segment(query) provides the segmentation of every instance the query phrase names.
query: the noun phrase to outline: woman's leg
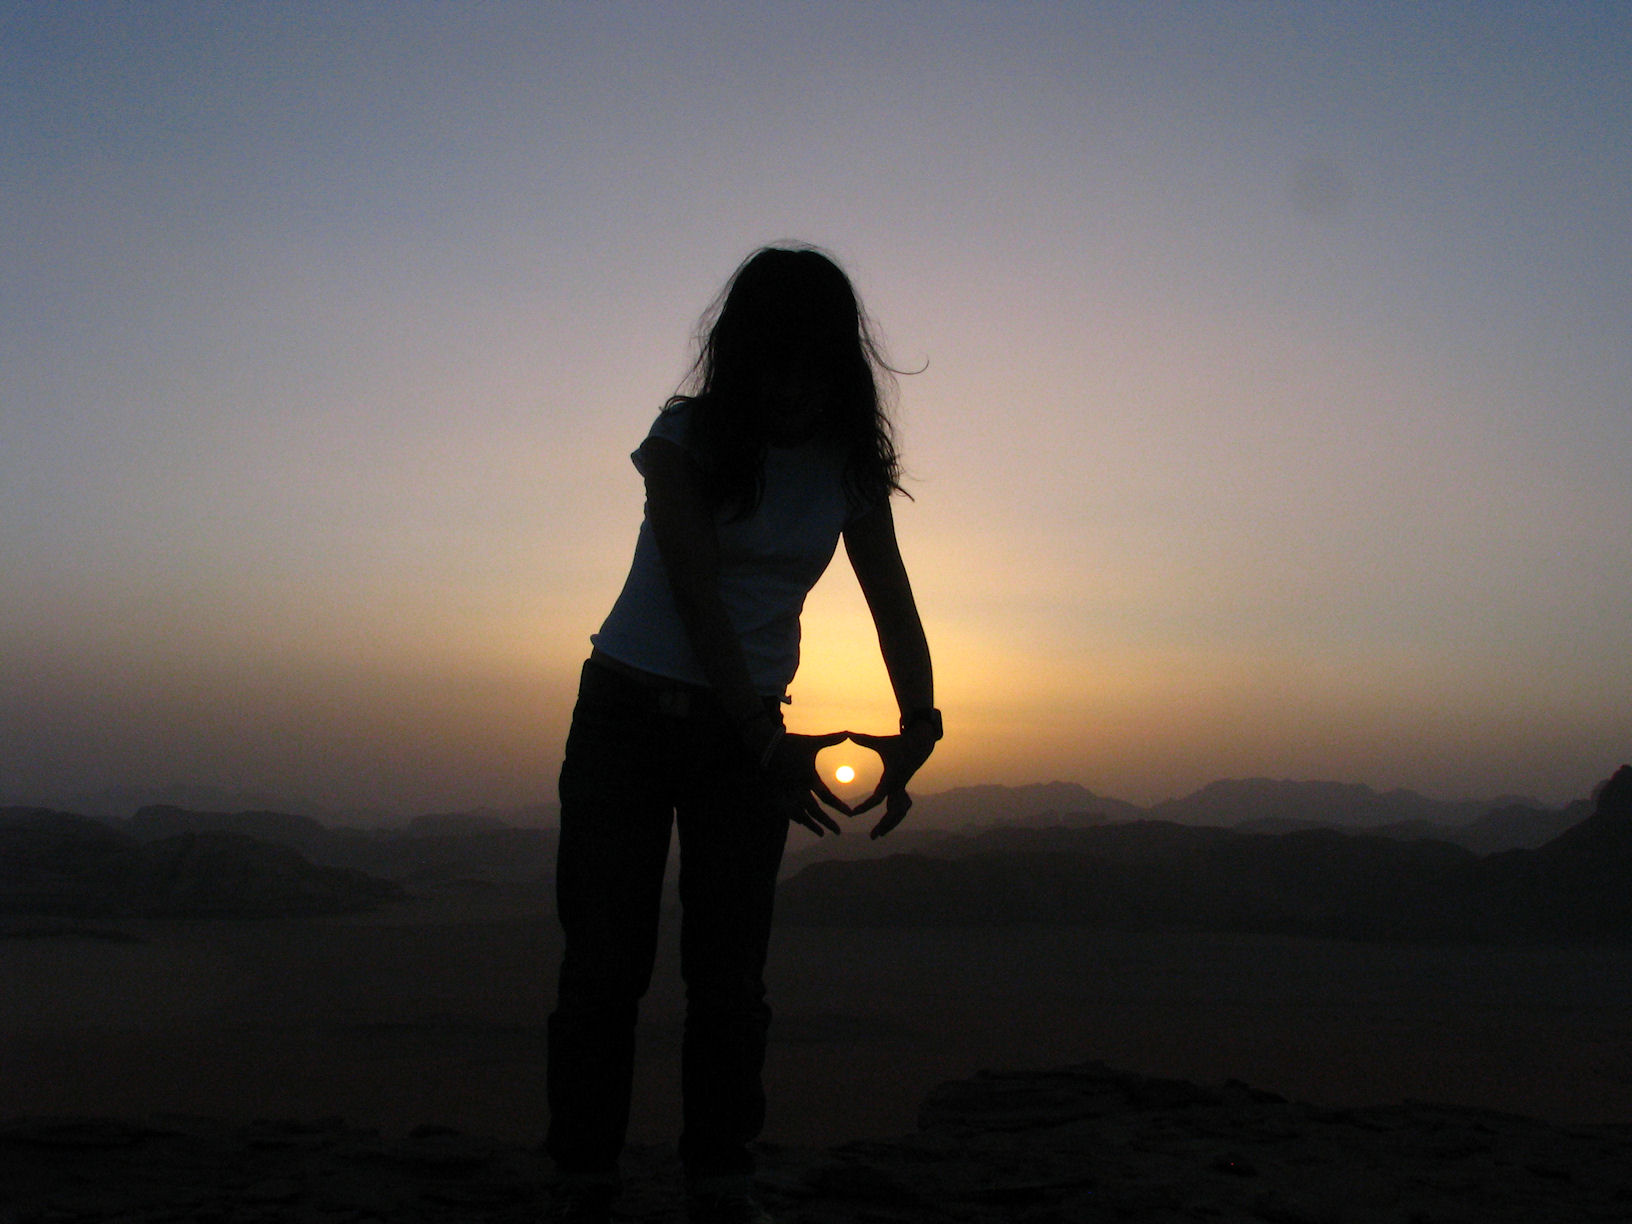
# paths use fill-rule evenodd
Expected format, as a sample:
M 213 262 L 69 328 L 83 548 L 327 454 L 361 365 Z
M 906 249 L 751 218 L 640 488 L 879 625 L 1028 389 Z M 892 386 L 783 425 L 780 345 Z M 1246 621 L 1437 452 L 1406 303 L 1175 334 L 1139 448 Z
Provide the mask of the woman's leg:
M 634 703 L 619 706 L 617 692 L 592 683 L 588 669 L 574 716 L 560 782 L 561 820 L 557 870 L 557 907 L 565 938 L 556 1010 L 549 1019 L 547 1087 L 551 1119 L 545 1147 L 563 1176 L 616 1183 L 616 1166 L 628 1125 L 638 1002 L 651 980 L 673 808 L 667 781 L 674 737 L 658 716 Z
M 754 1166 L 747 1147 L 764 1126 L 765 1098 L 761 1079 L 770 1015 L 763 982 L 777 875 L 787 835 L 787 822 L 768 800 L 764 779 L 730 736 L 715 736 L 711 751 L 698 750 L 692 784 L 677 807 L 681 847 L 682 971 L 687 993 L 687 1012 L 682 1053 L 683 1127 L 679 1152 L 692 1182 L 748 1177 Z

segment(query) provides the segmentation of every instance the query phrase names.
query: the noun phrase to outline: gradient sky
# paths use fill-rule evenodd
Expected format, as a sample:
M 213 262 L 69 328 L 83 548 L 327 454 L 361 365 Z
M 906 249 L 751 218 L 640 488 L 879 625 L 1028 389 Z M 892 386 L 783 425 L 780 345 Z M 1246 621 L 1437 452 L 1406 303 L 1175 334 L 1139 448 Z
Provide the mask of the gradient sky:
M 898 504 L 899 531 L 932 643 L 949 734 L 921 787 L 1063 778 L 1139 802 L 1180 794 L 1223 775 L 1331 778 L 1442 795 L 1580 796 L 1632 751 L 1632 4 L 745 4 L 3 4 L 0 15 L 0 799 L 54 799 L 103 787 L 188 783 L 399 811 L 550 800 L 579 663 L 623 579 L 642 505 L 629 453 L 686 369 L 696 319 L 735 264 L 757 244 L 793 237 L 824 245 L 848 267 L 902 368 L 899 422 L 915 502 Z M 895 713 L 866 614 L 842 556 L 811 597 L 791 725 L 887 730 Z

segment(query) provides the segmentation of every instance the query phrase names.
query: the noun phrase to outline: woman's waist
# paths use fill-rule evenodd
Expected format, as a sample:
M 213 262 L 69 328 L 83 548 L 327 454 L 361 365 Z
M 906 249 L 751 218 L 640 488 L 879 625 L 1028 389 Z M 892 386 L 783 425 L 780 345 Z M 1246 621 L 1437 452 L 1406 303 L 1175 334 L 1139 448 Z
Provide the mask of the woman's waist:
M 592 700 L 631 706 L 673 717 L 721 714 L 723 707 L 717 694 L 711 687 L 650 672 L 610 655 L 597 646 L 583 666 L 579 696 Z M 785 696 L 762 696 L 767 710 L 777 715 Z
M 620 678 L 643 688 L 654 689 L 670 688 L 703 694 L 711 691 L 707 685 L 686 681 L 648 671 L 609 654 L 598 646 L 592 646 L 588 663 L 611 672 Z

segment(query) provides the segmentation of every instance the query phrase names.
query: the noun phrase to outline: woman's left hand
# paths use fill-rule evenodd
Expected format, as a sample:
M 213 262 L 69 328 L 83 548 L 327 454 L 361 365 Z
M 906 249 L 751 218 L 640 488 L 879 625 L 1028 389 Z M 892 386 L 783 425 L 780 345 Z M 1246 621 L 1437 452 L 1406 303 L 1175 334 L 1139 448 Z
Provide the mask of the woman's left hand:
M 926 723 L 915 723 L 898 735 L 882 736 L 851 732 L 847 738 L 878 753 L 883 763 L 882 775 L 874 791 L 865 801 L 851 809 L 851 815 L 859 814 L 885 802 L 885 814 L 870 832 L 870 838 L 879 838 L 893 830 L 906 815 L 912 803 L 906 789 L 908 782 L 933 752 L 936 739 L 933 731 Z

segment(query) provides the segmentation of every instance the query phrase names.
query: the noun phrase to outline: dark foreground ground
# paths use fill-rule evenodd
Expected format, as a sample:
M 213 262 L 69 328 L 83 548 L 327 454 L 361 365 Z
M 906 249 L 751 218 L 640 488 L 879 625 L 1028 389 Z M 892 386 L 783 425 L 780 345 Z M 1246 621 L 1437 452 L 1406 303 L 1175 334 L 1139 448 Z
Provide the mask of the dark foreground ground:
M 1375 945 L 1300 938 L 1181 932 L 1126 934 L 1085 928 L 785 929 L 775 931 L 768 977 L 774 1010 L 766 1139 L 810 1148 L 910 1132 L 922 1098 L 934 1085 L 988 1068 L 1055 1066 L 1095 1061 L 1203 1084 L 1235 1079 L 1296 1099 L 1342 1106 L 1425 1100 L 1518 1113 L 1560 1123 L 1632 1123 L 1632 949 Z M 137 1117 L 179 1112 L 231 1119 L 336 1117 L 396 1135 L 428 1120 L 524 1145 L 542 1135 L 544 1037 L 558 937 L 536 891 L 487 889 L 445 894 L 372 914 L 324 919 L 108 922 L 77 928 L 50 920 L 0 929 L 0 1118 L 44 1114 Z M 642 1020 L 632 1137 L 648 1144 L 672 1139 L 678 1131 L 678 1053 L 683 1008 L 671 922 Z
M 1275 1224 L 1623 1222 L 1632 1218 L 1632 1127 L 1557 1127 L 1499 1113 L 1416 1104 L 1343 1110 L 1297 1104 L 1235 1084 L 1212 1088 L 1088 1067 L 983 1076 L 941 1085 L 924 1103 L 919 1130 L 896 1140 L 853 1143 L 825 1151 L 768 1146 L 763 1153 L 763 1197 L 783 1220 L 802 1223 L 1012 1221 L 1018 1224 L 1112 1221 L 1251 1221 Z M 533 1221 L 540 1207 L 544 1168 L 535 1150 L 431 1126 L 394 1140 L 338 1123 L 258 1123 L 231 1129 L 206 1120 L 169 1118 L 143 1123 L 100 1121 L 23 1122 L 0 1126 L 0 1222 L 8 1224 L 156 1224 L 189 1221 L 235 1224 L 394 1224 Z M 642 1146 L 629 1154 L 623 1218 L 653 1222 L 679 1220 L 672 1150 Z
M 774 934 L 767 1175 L 791 1220 L 1256 1220 L 1277 1221 L 1632 1220 L 1626 1189 L 1632 1109 L 1632 950 L 1607 948 L 1396 946 L 1194 932 L 1128 934 L 1079 928 L 901 929 L 783 928 Z M 535 889 L 455 888 L 363 916 L 259 921 L 15 922 L 0 931 L 0 1119 L 40 1119 L 0 1129 L 0 1224 L 87 1222 L 529 1220 L 536 1209 L 543 1114 L 543 1037 L 557 937 Z M 642 1022 L 629 1205 L 632 1218 L 665 1219 L 673 1193 L 681 997 L 671 928 Z M 1129 1071 L 970 1080 L 980 1068 L 1080 1067 L 1094 1059 Z

